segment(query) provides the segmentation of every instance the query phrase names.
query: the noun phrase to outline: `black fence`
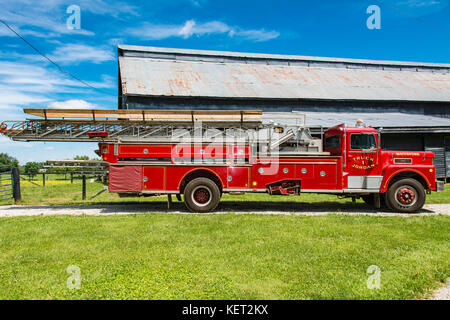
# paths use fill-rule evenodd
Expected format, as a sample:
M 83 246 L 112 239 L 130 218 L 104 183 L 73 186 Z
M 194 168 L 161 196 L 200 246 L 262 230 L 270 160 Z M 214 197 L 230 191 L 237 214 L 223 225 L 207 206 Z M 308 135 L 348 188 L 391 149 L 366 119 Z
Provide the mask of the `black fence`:
M 3 200 L 14 199 L 16 204 L 20 203 L 21 199 L 20 184 L 20 177 L 19 168 L 0 167 L 0 201 Z
M 88 178 L 93 178 L 100 182 L 104 183 L 108 181 L 108 171 L 84 171 L 62 172 L 48 172 L 31 175 L 26 173 L 21 173 L 21 179 L 30 183 L 37 186 L 46 186 L 46 181 L 51 180 L 52 176 L 57 176 L 56 180 L 61 181 L 69 181 L 73 184 L 75 180 L 82 180 L 83 177 Z

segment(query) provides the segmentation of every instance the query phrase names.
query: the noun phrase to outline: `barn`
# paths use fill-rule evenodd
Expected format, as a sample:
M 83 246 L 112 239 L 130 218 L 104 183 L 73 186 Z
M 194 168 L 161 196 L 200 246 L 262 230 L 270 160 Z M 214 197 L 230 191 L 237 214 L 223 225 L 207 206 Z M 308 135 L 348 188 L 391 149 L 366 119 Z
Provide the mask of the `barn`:
M 434 151 L 437 176 L 442 179 L 450 178 L 450 64 L 365 60 L 285 55 L 244 53 L 118 45 L 119 73 L 119 109 L 207 109 L 211 110 L 228 109 L 261 109 L 265 111 L 288 112 L 303 112 L 307 114 L 307 123 L 318 136 L 326 128 L 342 123 L 353 125 L 357 119 L 363 119 L 366 124 L 382 129 L 382 147 L 389 150 Z

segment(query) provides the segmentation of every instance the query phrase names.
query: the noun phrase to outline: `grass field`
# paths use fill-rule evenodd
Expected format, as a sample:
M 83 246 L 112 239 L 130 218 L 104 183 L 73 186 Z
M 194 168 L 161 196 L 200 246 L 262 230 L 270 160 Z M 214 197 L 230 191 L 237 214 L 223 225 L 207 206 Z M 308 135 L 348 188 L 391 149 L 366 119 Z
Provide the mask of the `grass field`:
M 154 213 L 123 216 L 59 216 L 0 218 L 0 299 L 414 299 L 423 297 L 430 290 L 437 287 L 449 277 L 450 251 L 450 216 L 385 217 L 367 216 L 278 216 L 229 214 L 215 215 L 180 215 L 154 212 Z M 81 201 L 81 185 L 77 183 L 72 185 L 49 185 L 42 187 L 23 185 L 23 204 L 60 204 L 149 202 L 149 211 L 153 202 L 163 202 L 166 198 L 120 198 L 114 194 L 103 194 L 91 201 Z M 347 203 L 351 200 L 324 195 L 303 195 L 299 197 L 270 196 L 261 194 L 248 194 L 244 196 L 224 196 L 224 201 L 254 203 L 280 201 L 307 203 Z M 381 271 L 381 289 L 368 289 L 366 283 L 369 275 L 366 268 L 375 264 Z M 73 290 L 67 288 L 68 266 L 78 266 L 81 272 L 81 288 Z M 446 193 L 430 195 L 426 203 L 448 203 L 450 191 L 447 185 Z M 104 187 L 99 183 L 88 183 L 88 198 Z
M 428 290 L 436 287 L 449 276 L 449 216 L 400 218 L 395 217 L 339 216 L 307 217 L 303 216 L 189 215 L 147 214 L 141 215 L 102 217 L 75 217 L 71 216 L 27 217 L 0 219 L 0 299 L 250 299 L 412 299 L 423 296 Z M 69 265 L 79 266 L 81 273 L 81 289 L 69 290 L 66 284 L 69 275 L 66 270 Z M 367 289 L 366 282 L 369 276 L 366 271 L 371 264 L 381 269 L 381 289 Z

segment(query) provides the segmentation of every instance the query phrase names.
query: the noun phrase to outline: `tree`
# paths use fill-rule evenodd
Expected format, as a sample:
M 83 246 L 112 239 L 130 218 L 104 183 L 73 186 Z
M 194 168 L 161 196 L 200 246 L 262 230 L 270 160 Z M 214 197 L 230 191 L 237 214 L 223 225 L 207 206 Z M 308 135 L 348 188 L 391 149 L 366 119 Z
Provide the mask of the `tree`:
M 27 162 L 24 167 L 24 172 L 32 177 L 39 173 L 39 169 L 43 168 L 42 167 L 42 164 L 37 162 Z
M 0 153 L 0 170 L 5 170 L 18 167 L 18 160 L 15 158 L 11 156 L 10 156 L 6 153 Z
M 89 157 L 87 156 L 78 156 L 78 155 L 74 157 L 74 160 L 89 160 Z

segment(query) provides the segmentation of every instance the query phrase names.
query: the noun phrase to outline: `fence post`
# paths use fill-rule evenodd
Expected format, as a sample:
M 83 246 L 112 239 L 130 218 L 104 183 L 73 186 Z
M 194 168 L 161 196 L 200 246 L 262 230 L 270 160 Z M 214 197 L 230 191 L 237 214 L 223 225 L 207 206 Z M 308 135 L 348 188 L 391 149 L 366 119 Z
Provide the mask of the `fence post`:
M 18 168 L 12 168 L 12 177 L 13 191 L 13 195 L 16 206 L 18 204 L 20 204 L 22 197 L 21 199 L 20 180 L 20 173 Z
M 82 177 L 82 200 L 86 200 L 86 177 L 84 174 Z
M 41 174 L 43 175 L 43 186 L 45 186 L 45 181 L 46 183 L 45 179 L 46 181 L 45 173 Z
M 73 184 L 73 173 L 70 174 L 71 178 L 71 184 Z

